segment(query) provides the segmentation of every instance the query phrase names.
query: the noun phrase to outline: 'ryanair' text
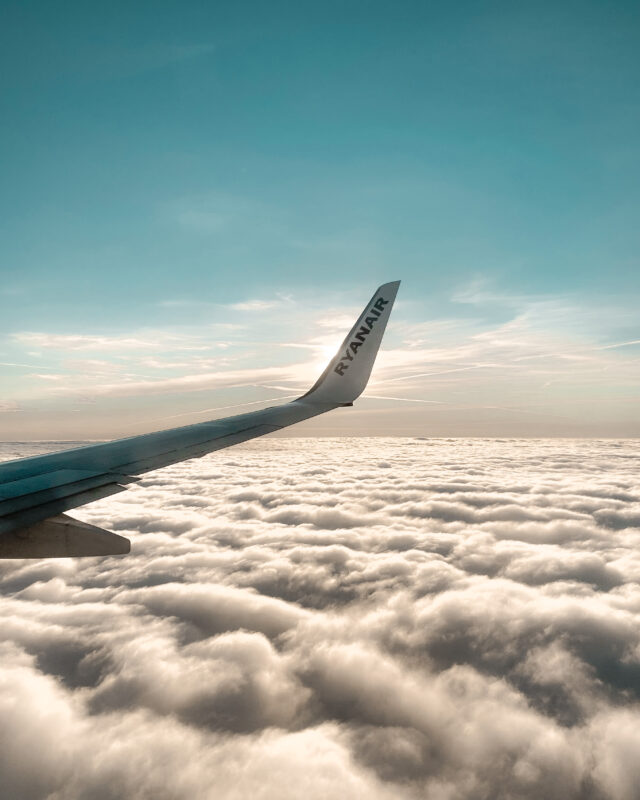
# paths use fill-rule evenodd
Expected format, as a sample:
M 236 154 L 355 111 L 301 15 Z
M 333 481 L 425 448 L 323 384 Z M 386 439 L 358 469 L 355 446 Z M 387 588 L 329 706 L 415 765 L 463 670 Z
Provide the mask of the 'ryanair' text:
M 376 300 L 364 319 L 364 323 L 354 335 L 354 337 L 347 347 L 344 356 L 341 356 L 334 367 L 334 372 L 341 376 L 345 373 L 357 352 L 359 348 L 363 345 L 366 337 L 371 331 L 374 325 L 378 320 L 389 301 L 381 297 Z

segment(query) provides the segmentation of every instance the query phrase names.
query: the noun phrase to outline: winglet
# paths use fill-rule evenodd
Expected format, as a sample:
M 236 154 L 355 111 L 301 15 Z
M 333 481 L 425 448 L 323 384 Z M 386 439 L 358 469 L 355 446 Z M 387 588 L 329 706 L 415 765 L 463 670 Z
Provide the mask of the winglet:
M 337 352 L 320 377 L 309 391 L 299 399 L 309 402 L 339 405 L 350 405 L 362 393 L 368 382 L 373 366 L 400 283 L 399 280 L 382 285 L 378 288 Z

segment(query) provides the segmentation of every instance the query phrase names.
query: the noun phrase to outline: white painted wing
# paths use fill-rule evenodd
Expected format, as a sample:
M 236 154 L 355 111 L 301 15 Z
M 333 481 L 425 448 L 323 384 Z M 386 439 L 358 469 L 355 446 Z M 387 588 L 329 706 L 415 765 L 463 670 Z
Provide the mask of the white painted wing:
M 368 381 L 400 282 L 382 285 L 373 296 L 333 359 L 309 392 L 292 402 L 236 416 L 35 457 L 0 463 L 0 558 L 59 557 L 128 553 L 130 542 L 122 536 L 80 522 L 64 514 L 68 510 L 121 491 L 140 474 L 181 461 L 201 456 L 278 430 L 341 406 L 350 405 L 363 391 Z

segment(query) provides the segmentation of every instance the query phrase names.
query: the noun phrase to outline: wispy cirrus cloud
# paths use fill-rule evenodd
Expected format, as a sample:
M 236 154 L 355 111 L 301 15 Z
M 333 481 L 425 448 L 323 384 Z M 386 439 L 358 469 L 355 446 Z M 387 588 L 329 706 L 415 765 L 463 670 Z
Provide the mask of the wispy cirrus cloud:
M 43 332 L 21 332 L 12 334 L 12 339 L 19 344 L 32 348 L 52 349 L 64 351 L 77 350 L 100 351 L 121 351 L 155 349 L 161 348 L 166 349 L 202 349 L 204 345 L 196 343 L 186 337 L 174 335 L 163 331 L 149 332 L 139 335 L 117 335 L 113 336 L 90 334 L 55 334 Z
M 216 48 L 213 42 L 198 42 L 182 43 L 180 42 L 156 42 L 140 43 L 135 46 L 122 46 L 118 47 L 95 45 L 83 64 L 85 77 L 96 77 L 122 78 L 198 62 L 214 54 Z
M 298 380 L 305 367 L 293 366 L 286 368 L 272 367 L 237 370 L 229 369 L 211 373 L 188 374 L 170 378 L 145 380 L 125 379 L 115 382 L 92 383 L 90 387 L 78 385 L 65 385 L 51 390 L 55 395 L 76 396 L 80 390 L 95 397 L 116 397 L 139 396 L 199 391 L 219 388 L 257 385 L 266 381 Z M 50 376 L 38 376 L 46 378 Z
M 277 303 L 261 300 L 253 300 L 233 304 L 229 307 L 234 310 L 241 311 L 264 311 L 269 310 L 275 307 Z

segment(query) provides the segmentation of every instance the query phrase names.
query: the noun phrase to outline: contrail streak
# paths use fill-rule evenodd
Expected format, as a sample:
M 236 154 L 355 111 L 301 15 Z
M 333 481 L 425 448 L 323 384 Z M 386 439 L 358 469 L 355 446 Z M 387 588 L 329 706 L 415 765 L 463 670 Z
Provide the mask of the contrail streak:
M 220 410 L 225 410 L 239 407 L 250 406 L 270 402 L 274 402 L 279 400 L 297 397 L 299 395 L 289 395 L 242 403 L 233 404 L 220 407 L 215 407 L 197 411 L 191 411 L 159 418 L 155 418 L 147 421 L 152 422 L 163 421 L 182 417 L 208 413 Z M 139 424 L 137 421 L 135 424 Z
M 406 402 L 412 402 L 432 404 L 444 404 L 443 401 L 429 400 L 425 399 L 413 398 L 405 398 L 385 396 L 380 396 L 367 394 L 362 396 L 362 399 L 378 399 L 399 401 Z
M 421 377 L 435 376 L 477 369 L 498 366 L 494 364 L 477 364 L 477 365 L 455 368 L 432 372 L 427 372 L 408 375 L 395 378 L 383 379 L 379 382 L 394 382 Z M 501 365 L 505 367 L 509 365 Z

